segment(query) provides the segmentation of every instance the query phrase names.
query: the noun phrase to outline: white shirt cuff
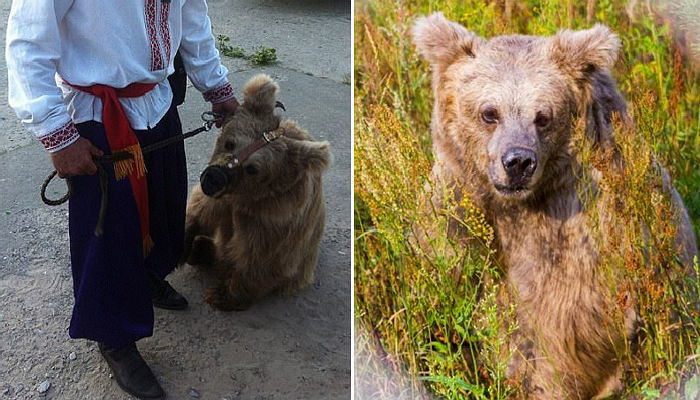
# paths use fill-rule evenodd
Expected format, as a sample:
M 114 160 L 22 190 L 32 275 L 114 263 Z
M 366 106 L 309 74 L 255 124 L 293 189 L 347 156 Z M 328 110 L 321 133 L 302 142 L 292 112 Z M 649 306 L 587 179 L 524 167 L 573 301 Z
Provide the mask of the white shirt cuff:
M 203 93 L 204 100 L 213 104 L 223 103 L 235 97 L 233 89 L 230 83 L 226 82 L 226 83 L 216 88 Z
M 72 121 L 63 126 L 40 137 L 38 137 L 39 141 L 43 144 L 47 151 L 51 153 L 56 152 L 68 146 L 76 141 L 80 138 L 80 136 Z

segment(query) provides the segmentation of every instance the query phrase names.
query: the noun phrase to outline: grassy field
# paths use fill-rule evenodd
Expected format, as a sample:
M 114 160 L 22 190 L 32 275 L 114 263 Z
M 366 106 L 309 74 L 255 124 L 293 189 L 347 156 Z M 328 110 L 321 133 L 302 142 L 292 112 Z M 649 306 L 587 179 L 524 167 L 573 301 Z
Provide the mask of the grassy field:
M 700 355 L 700 319 L 689 305 L 699 291 L 698 280 L 669 278 L 687 274 L 675 263 L 672 242 L 674 228 L 669 225 L 668 199 L 658 191 L 659 173 L 652 167 L 654 156 L 666 166 L 690 213 L 697 234 L 700 227 L 700 0 L 681 0 L 664 4 L 615 0 L 563 1 L 485 1 L 430 0 L 422 1 L 357 1 L 355 24 L 355 231 L 356 390 L 358 398 L 419 398 L 424 397 L 502 399 L 510 397 L 518 385 L 504 378 L 508 352 L 506 337 L 517 327 L 512 308 L 500 306 L 502 268 L 492 258 L 493 232 L 481 213 L 466 199 L 430 208 L 423 196 L 433 160 L 430 147 L 429 125 L 432 108 L 429 67 L 417 54 L 410 40 L 410 28 L 415 18 L 437 10 L 483 37 L 512 33 L 551 35 L 561 28 L 582 29 L 600 21 L 618 33 L 624 45 L 614 73 L 638 126 L 617 143 L 628 163 L 622 171 L 606 171 L 606 161 L 591 153 L 582 139 L 578 156 L 585 165 L 603 170 L 606 179 L 603 188 L 615 204 L 624 204 L 614 215 L 620 225 L 628 227 L 615 243 L 601 243 L 601 254 L 615 282 L 611 296 L 623 286 L 635 294 L 643 321 L 643 338 L 637 351 L 625 351 L 625 398 L 698 398 L 700 380 L 696 374 Z M 473 237 L 468 246 L 445 235 L 447 219 L 457 217 Z M 415 230 L 437 232 L 425 247 L 413 245 Z M 655 234 L 654 244 L 642 238 L 649 229 Z M 621 256 L 620 248 L 633 249 Z

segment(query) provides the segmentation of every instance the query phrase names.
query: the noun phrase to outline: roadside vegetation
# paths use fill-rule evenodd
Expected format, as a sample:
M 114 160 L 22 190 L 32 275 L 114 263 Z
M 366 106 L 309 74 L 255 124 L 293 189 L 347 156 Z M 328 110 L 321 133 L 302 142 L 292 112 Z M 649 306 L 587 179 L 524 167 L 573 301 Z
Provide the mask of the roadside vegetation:
M 259 46 L 249 53 L 244 48 L 237 46 L 230 46 L 230 38 L 226 35 L 216 35 L 216 45 L 222 55 L 233 58 L 240 58 L 248 60 L 255 65 L 263 66 L 272 64 L 277 62 L 277 58 L 276 49 L 264 46 Z
M 636 352 L 629 348 L 619 355 L 625 362 L 623 398 L 656 399 L 691 399 L 700 396 L 700 316 L 696 313 L 700 283 L 697 262 L 694 274 L 681 266 L 673 247 L 674 230 L 668 197 L 660 188 L 661 177 L 655 159 L 666 167 L 689 211 L 697 235 L 700 231 L 700 13 L 700 0 L 679 0 L 665 3 L 621 0 L 579 1 L 500 0 L 496 1 L 456 0 L 356 2 L 355 35 L 355 210 L 354 225 L 355 245 L 356 385 L 358 398 L 387 398 L 506 399 L 513 394 L 518 382 L 506 382 L 505 372 L 508 356 L 507 337 L 517 326 L 512 307 L 506 306 L 501 270 L 492 253 L 493 230 L 467 198 L 433 207 L 423 195 L 433 161 L 429 126 L 432 108 L 429 67 L 416 52 L 410 40 L 410 28 L 415 18 L 438 10 L 485 38 L 508 33 L 552 35 L 562 28 L 585 29 L 600 21 L 620 35 L 623 45 L 614 73 L 636 123 L 632 132 L 619 127 L 616 136 L 624 165 L 617 165 L 609 154 L 595 153 L 580 132 L 574 139 L 580 162 L 602 172 L 606 206 L 614 210 L 613 225 L 626 228 L 614 240 L 598 243 L 611 284 L 610 291 L 620 311 L 628 307 L 621 293 L 633 293 L 643 322 Z M 456 208 L 468 210 L 460 222 L 474 237 L 468 244 L 455 242 L 446 235 L 448 218 L 457 216 Z M 415 246 L 415 232 L 433 232 L 426 245 Z

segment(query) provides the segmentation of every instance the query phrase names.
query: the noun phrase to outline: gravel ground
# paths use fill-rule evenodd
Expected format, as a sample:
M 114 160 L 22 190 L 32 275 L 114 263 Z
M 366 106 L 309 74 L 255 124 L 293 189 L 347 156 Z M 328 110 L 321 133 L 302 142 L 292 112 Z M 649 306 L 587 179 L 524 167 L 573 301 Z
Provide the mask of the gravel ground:
M 202 284 L 188 265 L 177 270 L 167 279 L 190 300 L 190 309 L 183 312 L 156 310 L 155 336 L 139 341 L 139 348 L 172 399 L 345 399 L 350 397 L 351 288 L 350 249 L 351 88 L 347 83 L 350 75 L 350 2 L 331 1 L 214 0 L 208 2 L 215 33 L 230 36 L 232 45 L 251 50 L 260 45 L 277 48 L 278 64 L 260 69 L 244 60 L 224 59 L 237 89 L 251 76 L 264 71 L 281 84 L 280 99 L 288 109 L 284 116 L 296 120 L 319 140 L 331 141 L 335 162 L 324 178 L 327 210 L 327 223 L 315 285 L 287 298 L 269 296 L 245 312 L 223 313 L 210 308 L 202 299 Z M 68 248 L 67 206 L 47 207 L 38 198 L 38 185 L 52 168 L 42 147 L 22 129 L 6 102 L 6 66 L 0 62 L 0 177 L 0 399 L 130 399 L 118 387 L 92 342 L 68 339 L 67 331 L 73 300 Z M 208 160 L 216 131 L 194 137 L 186 144 L 191 187 Z M 180 109 L 185 131 L 199 126 L 199 114 L 207 109 L 199 94 L 190 87 L 186 103 Z M 1 0 L 0 5 L 0 37 L 3 41 L 10 0 Z M 48 193 L 57 197 L 63 190 L 62 184 L 53 184 Z

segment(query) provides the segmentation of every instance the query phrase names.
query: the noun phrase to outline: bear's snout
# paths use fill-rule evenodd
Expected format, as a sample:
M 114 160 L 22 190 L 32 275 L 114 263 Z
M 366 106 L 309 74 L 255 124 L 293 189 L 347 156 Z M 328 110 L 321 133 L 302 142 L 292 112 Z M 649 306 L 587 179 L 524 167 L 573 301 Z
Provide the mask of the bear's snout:
M 527 182 L 533 175 L 537 167 L 537 156 L 534 151 L 520 147 L 515 147 L 507 150 L 501 159 L 502 164 L 507 175 L 512 185 L 517 185 L 519 186 Z
M 208 196 L 213 197 L 218 197 L 233 183 L 237 180 L 237 175 L 240 175 L 239 168 L 231 169 L 222 166 L 214 165 L 210 165 L 204 170 L 200 176 L 200 185 L 203 193 Z

